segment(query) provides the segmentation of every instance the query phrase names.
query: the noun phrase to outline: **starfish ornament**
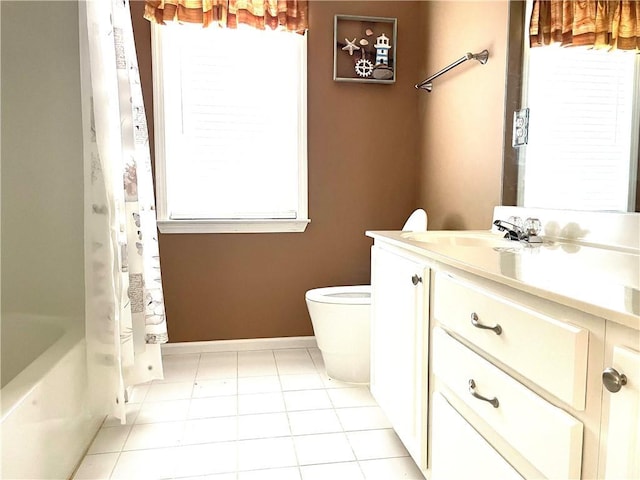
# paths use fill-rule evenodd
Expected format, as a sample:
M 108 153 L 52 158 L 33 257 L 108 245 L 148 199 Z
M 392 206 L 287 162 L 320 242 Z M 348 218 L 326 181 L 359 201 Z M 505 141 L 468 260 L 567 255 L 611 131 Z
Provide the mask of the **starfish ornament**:
M 360 50 L 360 47 L 355 44 L 356 40 L 355 38 L 351 41 L 349 41 L 346 37 L 345 40 L 348 44 L 341 49 L 349 51 L 349 54 L 352 55 L 355 50 Z

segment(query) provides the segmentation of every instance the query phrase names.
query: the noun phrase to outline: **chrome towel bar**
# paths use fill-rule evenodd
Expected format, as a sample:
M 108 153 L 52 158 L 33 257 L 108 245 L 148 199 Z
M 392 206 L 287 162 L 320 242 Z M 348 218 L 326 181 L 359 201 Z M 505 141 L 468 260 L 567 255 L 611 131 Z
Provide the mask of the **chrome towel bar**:
M 478 61 L 483 65 L 487 63 L 489 53 L 486 49 L 476 54 L 467 53 L 462 57 L 446 67 L 419 83 L 415 85 L 415 89 L 423 89 L 427 91 L 427 92 L 431 92 L 433 87 L 432 82 L 433 80 L 464 62 L 473 59 Z

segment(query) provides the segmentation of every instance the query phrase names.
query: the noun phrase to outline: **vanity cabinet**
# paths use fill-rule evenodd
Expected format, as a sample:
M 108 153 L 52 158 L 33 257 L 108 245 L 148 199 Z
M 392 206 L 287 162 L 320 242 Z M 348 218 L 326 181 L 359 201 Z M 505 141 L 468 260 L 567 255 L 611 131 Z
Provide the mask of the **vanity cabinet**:
M 566 479 L 595 478 L 598 467 L 597 454 L 599 447 L 601 381 L 587 373 L 600 370 L 603 362 L 605 329 L 603 320 L 485 279 L 446 268 L 436 268 L 433 272 L 431 322 L 433 387 L 488 444 L 501 458 L 524 478 L 561 478 Z M 434 429 L 430 441 L 432 448 L 431 466 L 437 473 L 448 460 L 436 447 L 444 438 Z
M 372 274 L 371 371 L 370 389 L 379 406 L 384 412 L 401 440 L 416 463 L 422 470 L 426 470 L 427 408 L 427 379 L 429 278 L 429 269 L 425 263 L 388 249 L 374 246 L 372 250 Z
M 583 425 L 580 421 L 553 405 L 459 342 L 438 327 L 433 331 L 433 372 L 441 382 L 448 399 L 475 414 L 472 418 L 479 417 L 497 435 L 505 440 L 545 478 L 580 479 L 582 452 Z M 435 469 L 444 461 L 435 454 L 432 462 Z M 441 438 L 433 436 L 433 445 L 439 444 Z
M 640 478 L 640 331 L 610 322 L 607 326 L 606 335 L 605 368 L 603 372 L 603 405 L 600 459 L 601 468 L 599 477 L 608 480 Z
M 608 267 L 616 255 L 584 247 L 583 258 L 593 263 L 573 272 L 554 270 L 554 262 L 563 255 L 554 250 L 523 252 L 443 243 L 441 231 L 432 244 L 398 232 L 372 232 L 372 352 L 371 391 L 410 453 L 428 480 L 543 478 L 617 480 L 640 479 L 640 320 L 637 314 L 637 289 L 633 288 L 634 268 L 624 269 L 619 279 L 614 270 L 637 260 L 637 256 L 625 256 L 624 262 Z M 598 282 L 600 270 L 609 276 Z M 547 263 L 538 263 L 543 255 Z

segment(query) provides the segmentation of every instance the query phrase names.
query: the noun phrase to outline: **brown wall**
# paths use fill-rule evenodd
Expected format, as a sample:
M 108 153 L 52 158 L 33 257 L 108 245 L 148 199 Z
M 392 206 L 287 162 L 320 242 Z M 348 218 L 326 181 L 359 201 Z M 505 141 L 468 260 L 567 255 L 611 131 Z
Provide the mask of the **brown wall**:
M 420 116 L 423 123 L 420 150 L 421 161 L 419 203 L 427 206 L 429 217 L 429 229 L 486 229 L 491 223 L 493 207 L 501 202 L 506 57 L 509 1 L 480 1 L 468 2 L 446 1 L 427 1 L 424 6 L 425 32 L 424 47 L 425 57 L 423 77 L 433 74 L 469 52 L 475 53 L 488 49 L 489 59 L 485 66 L 471 59 L 434 81 L 432 93 L 424 93 L 420 100 Z
M 420 59 L 424 52 L 422 2 L 381 1 L 369 2 L 343 2 L 311 1 L 309 14 L 308 61 L 308 137 L 309 211 L 311 222 L 305 233 L 285 234 L 184 234 L 160 235 L 160 253 L 170 342 L 311 335 L 312 329 L 304 300 L 305 290 L 321 286 L 370 283 L 369 248 L 372 241 L 363 235 L 366 229 L 399 229 L 410 212 L 418 206 L 418 183 L 420 127 L 418 105 L 422 94 L 412 87 L 420 78 Z M 394 17 L 398 19 L 397 81 L 394 85 L 351 84 L 332 81 L 334 14 Z M 132 9 L 147 116 L 152 131 L 150 32 L 148 23 L 141 19 L 143 3 L 133 2 Z

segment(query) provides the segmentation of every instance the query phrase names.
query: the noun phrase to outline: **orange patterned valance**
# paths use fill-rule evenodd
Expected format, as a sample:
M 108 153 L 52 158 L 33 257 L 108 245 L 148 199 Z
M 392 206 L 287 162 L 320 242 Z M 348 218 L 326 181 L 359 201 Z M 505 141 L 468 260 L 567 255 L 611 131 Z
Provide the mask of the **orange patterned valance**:
M 259 29 L 280 29 L 304 34 L 308 27 L 308 0 L 145 0 L 145 19 L 160 24 L 170 21 L 201 24 L 205 27 L 215 23 L 222 27 L 231 28 L 237 28 L 238 24 L 244 24 Z
M 564 46 L 587 46 L 598 48 L 640 51 L 640 1 L 634 0 L 611 1 L 597 0 L 534 0 L 529 32 L 531 47 L 543 46 L 555 43 L 559 43 Z

